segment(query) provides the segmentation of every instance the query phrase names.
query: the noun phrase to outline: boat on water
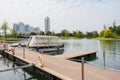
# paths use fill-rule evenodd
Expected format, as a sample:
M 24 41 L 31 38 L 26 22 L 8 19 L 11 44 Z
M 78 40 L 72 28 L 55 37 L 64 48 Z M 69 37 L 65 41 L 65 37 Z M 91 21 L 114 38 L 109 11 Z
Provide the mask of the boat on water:
M 52 36 L 38 35 L 33 35 L 31 36 L 30 36 L 27 42 L 26 47 L 30 48 L 34 48 L 38 50 L 41 50 L 42 48 L 42 51 L 47 51 L 47 50 L 51 51 L 62 50 L 64 49 L 64 44 L 60 43 L 59 38 L 56 36 Z
M 21 44 L 19 43 L 14 43 L 10 45 L 12 46 L 10 47 L 17 47 Z
M 35 49 L 40 52 L 44 52 L 47 53 L 45 52 L 59 51 L 64 51 L 64 44 L 63 44 L 60 42 L 58 37 L 56 36 L 52 36 L 38 35 L 32 35 L 32 37 L 31 35 L 27 41 L 26 40 L 24 41 L 19 42 L 11 44 L 12 47 L 18 47 L 18 46 L 30 48 Z

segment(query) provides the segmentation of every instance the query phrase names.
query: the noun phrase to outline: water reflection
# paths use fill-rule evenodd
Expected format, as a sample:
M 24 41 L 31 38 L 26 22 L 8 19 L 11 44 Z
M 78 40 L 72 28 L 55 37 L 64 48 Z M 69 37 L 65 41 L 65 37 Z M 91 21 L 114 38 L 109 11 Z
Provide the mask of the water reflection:
M 120 42 L 116 41 L 107 40 L 109 41 L 103 40 L 105 41 L 100 41 L 101 47 L 106 51 L 110 51 L 115 52 L 120 50 L 118 49 L 120 45 Z

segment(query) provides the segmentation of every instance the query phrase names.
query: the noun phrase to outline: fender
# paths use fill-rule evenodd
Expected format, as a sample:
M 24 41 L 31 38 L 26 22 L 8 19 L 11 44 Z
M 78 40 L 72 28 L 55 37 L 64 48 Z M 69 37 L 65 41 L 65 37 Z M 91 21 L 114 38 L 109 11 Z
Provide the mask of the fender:
M 11 48 L 12 55 L 16 54 L 15 53 L 15 49 L 13 48 Z
M 42 67 L 44 66 L 44 61 L 42 56 L 41 54 L 38 56 L 37 63 L 40 67 Z

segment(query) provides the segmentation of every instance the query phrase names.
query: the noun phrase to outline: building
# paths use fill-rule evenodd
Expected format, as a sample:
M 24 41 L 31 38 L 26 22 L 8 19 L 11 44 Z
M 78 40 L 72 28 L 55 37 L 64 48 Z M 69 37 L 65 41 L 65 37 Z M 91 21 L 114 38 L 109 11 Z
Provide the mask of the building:
M 17 24 L 18 23 L 13 24 L 13 28 L 19 33 L 29 33 L 33 32 L 37 33 L 40 32 L 40 28 L 39 27 L 33 28 L 35 27 L 28 25 L 23 24 L 25 23 L 20 22 Z
M 47 34 L 50 30 L 50 18 L 49 17 L 45 17 L 45 34 Z

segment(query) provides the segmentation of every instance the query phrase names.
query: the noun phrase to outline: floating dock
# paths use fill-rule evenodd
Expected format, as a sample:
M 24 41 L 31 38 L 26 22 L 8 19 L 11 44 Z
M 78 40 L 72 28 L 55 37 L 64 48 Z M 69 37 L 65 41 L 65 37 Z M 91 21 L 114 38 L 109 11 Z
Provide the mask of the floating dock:
M 71 53 L 66 53 L 54 56 L 61 59 L 70 59 L 74 58 L 87 56 L 96 55 L 96 51 L 92 50 L 85 50 L 83 51 Z
M 38 64 L 37 60 L 40 54 L 39 52 L 31 51 L 27 49 L 19 48 L 15 48 L 15 53 L 13 56 L 12 54 L 10 51 L 6 51 L 2 53 L 2 55 L 6 55 L 6 57 L 12 56 L 15 58 L 13 59 L 17 58 L 26 62 L 30 64 L 33 63 L 35 64 L 35 67 L 41 71 L 41 74 L 46 73 L 50 74 L 51 78 L 48 79 L 51 80 L 82 80 L 82 74 L 81 63 L 76 62 L 68 60 L 55 57 L 43 54 L 42 55 L 43 60 L 44 64 L 43 67 L 40 67 Z M 120 80 L 120 72 L 114 72 L 116 71 L 106 69 L 93 66 L 88 64 L 84 64 L 84 80 Z

